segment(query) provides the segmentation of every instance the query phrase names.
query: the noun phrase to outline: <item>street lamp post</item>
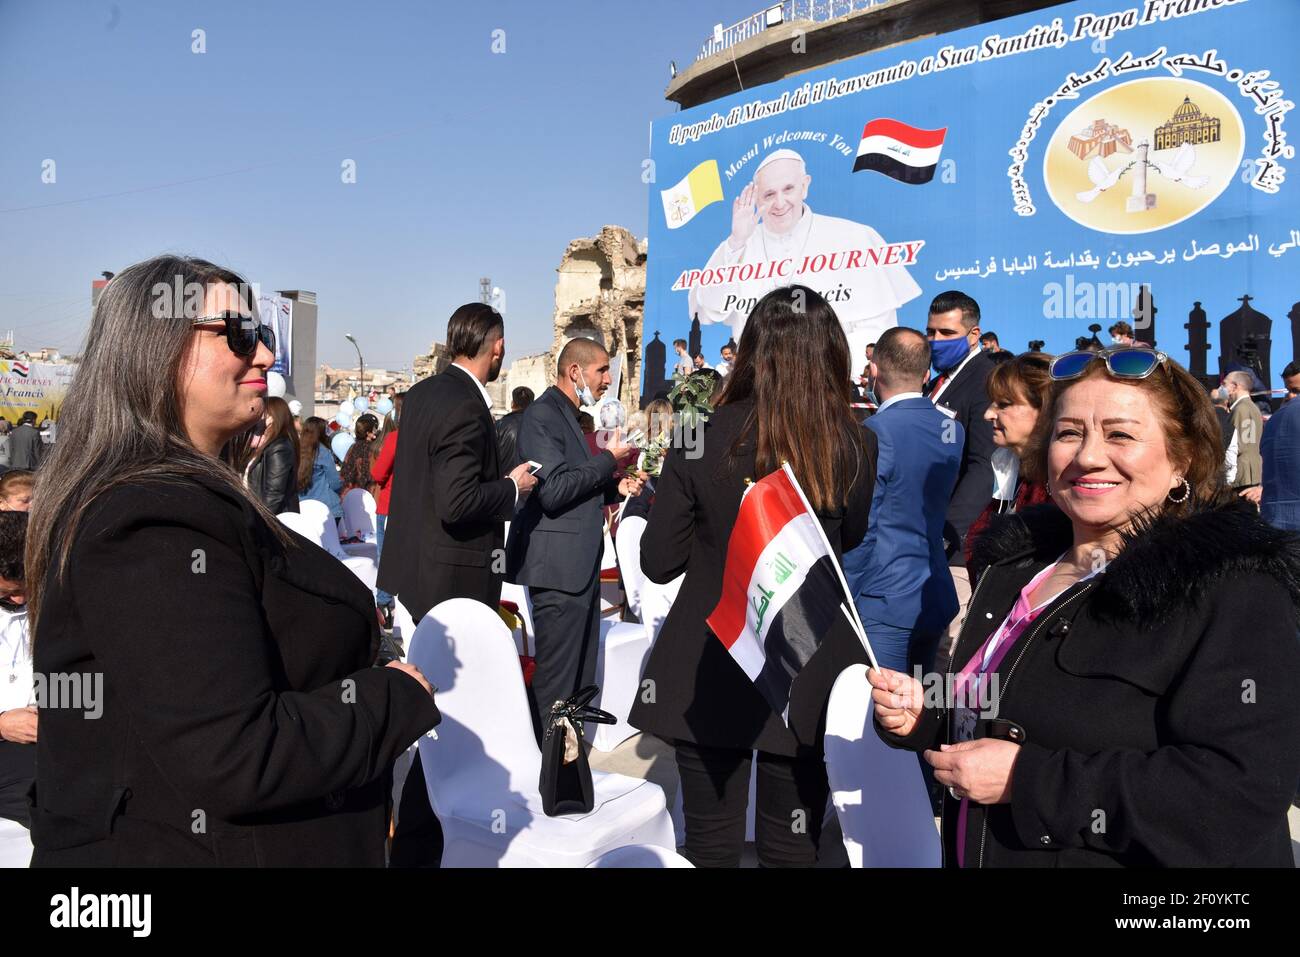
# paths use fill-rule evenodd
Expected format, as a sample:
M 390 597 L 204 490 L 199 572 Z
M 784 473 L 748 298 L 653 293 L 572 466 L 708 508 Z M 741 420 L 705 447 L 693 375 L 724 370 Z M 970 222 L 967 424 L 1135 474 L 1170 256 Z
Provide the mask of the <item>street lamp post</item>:
M 364 384 L 364 360 L 359 346 L 355 338 L 351 333 L 346 333 L 345 337 L 356 349 L 358 357 L 360 369 L 360 391 L 363 396 L 365 395 Z

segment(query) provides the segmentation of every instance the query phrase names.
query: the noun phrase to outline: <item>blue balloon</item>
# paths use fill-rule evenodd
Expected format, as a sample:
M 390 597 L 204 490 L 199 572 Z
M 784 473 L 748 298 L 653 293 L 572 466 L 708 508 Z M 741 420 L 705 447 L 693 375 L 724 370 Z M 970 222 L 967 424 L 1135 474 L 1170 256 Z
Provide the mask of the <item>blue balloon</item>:
M 370 408 L 369 398 L 362 396 L 356 398 L 353 403 L 354 407 L 357 412 L 365 412 Z
M 350 414 L 341 411 L 339 414 L 335 416 L 335 420 L 341 428 L 347 429 L 351 426 L 352 420 Z
M 376 403 L 376 411 L 382 416 L 386 416 L 393 410 L 394 404 L 392 398 L 388 396 L 384 396 Z
M 348 452 L 355 441 L 353 434 L 345 432 L 338 432 L 331 441 L 331 449 L 337 459 L 341 461 L 345 459 Z

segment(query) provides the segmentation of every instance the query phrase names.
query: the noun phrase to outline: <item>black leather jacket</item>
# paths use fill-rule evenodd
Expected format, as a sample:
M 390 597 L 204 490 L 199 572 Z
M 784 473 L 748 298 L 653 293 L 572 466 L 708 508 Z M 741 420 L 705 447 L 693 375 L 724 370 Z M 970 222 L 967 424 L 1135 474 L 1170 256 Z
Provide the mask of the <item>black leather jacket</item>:
M 248 486 L 267 506 L 273 514 L 299 511 L 299 499 L 297 489 L 297 465 L 292 441 L 289 436 L 280 436 L 267 447 L 249 471 Z

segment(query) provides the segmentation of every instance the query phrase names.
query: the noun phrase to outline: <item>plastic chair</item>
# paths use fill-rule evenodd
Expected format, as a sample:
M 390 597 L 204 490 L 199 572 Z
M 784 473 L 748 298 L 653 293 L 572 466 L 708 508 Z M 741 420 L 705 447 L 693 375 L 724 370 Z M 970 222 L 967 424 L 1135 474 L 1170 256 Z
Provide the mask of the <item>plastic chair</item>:
M 358 538 L 365 543 L 375 543 L 377 532 L 377 506 L 374 498 L 368 491 L 358 488 L 348 490 L 342 501 L 344 538 Z
M 828 703 L 825 738 L 825 757 L 834 805 L 840 824 L 851 867 L 941 867 L 941 845 L 917 753 L 888 747 L 876 733 L 866 665 L 858 664 L 845 669 L 835 681 Z
M 640 540 L 646 526 L 646 520 L 638 516 L 623 518 L 618 526 L 615 543 L 619 567 L 622 573 L 627 606 L 637 619 L 641 621 L 641 595 L 646 582 L 640 566 Z
M 439 688 L 436 700 L 443 717 L 434 736 L 424 736 L 419 744 L 430 801 L 444 831 L 443 867 L 508 866 L 582 867 L 621 846 L 647 844 L 674 850 L 673 833 L 662 790 L 651 782 L 593 770 L 596 804 L 590 814 L 546 817 L 538 789 L 541 762 L 516 651 L 508 629 L 495 610 L 468 599 L 453 599 L 436 606 L 418 626 L 406 656 Z
M 660 585 L 647 579 L 644 580 L 640 597 L 641 611 L 640 617 L 646 632 L 648 640 L 653 644 L 684 581 L 684 574 L 665 585 Z
M 280 522 L 300 535 L 317 544 L 336 557 L 375 594 L 378 567 L 375 561 L 363 556 L 350 556 L 340 548 L 333 523 L 326 508 L 324 523 L 319 522 L 319 517 L 312 512 L 304 513 L 287 512 L 279 514 L 277 518 Z
M 612 850 L 585 866 L 589 868 L 640 868 L 663 869 L 693 868 L 692 864 L 685 858 L 678 854 L 660 847 L 648 845 L 631 845 Z
M 0 868 L 29 868 L 33 847 L 29 830 L 19 823 L 6 819 L 0 819 Z
M 640 689 L 641 675 L 651 645 L 641 624 L 602 621 L 595 679 L 601 690 L 591 704 L 613 714 L 618 719 L 616 724 L 596 724 L 594 734 L 588 729 L 593 748 L 607 753 L 638 732 L 627 720 Z

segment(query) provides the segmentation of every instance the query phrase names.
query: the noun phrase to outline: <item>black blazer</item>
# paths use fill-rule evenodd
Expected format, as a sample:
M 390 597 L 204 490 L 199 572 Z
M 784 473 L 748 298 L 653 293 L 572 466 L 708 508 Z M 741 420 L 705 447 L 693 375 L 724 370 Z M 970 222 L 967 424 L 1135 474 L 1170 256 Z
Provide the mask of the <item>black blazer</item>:
M 539 462 L 538 483 L 513 520 L 507 550 L 507 579 L 516 584 L 576 593 L 585 590 L 598 574 L 603 547 L 603 505 L 617 500 L 617 484 L 612 480 L 617 463 L 607 450 L 593 456 L 576 418 L 576 408 L 564 393 L 552 385 L 525 410 L 519 432 L 518 447 L 521 459 Z
M 705 746 L 760 750 L 794 756 L 797 744 L 816 747 L 823 732 L 825 707 L 833 682 L 848 665 L 868 661 L 863 646 L 848 626 L 832 631 L 792 683 L 788 730 L 704 621 L 720 599 L 727 548 L 747 478 L 755 479 L 755 434 L 752 430 L 734 462 L 727 455 L 753 405 L 749 401 L 722 406 L 709 417 L 704 429 L 701 455 L 693 458 L 679 447 L 669 451 L 641 543 L 642 570 L 649 579 L 663 585 L 684 572 L 687 576 L 646 662 L 643 678 L 653 681 L 653 695 L 639 694 L 629 719 L 634 726 L 670 740 L 683 740 Z M 877 441 L 873 432 L 862 429 L 863 454 L 857 478 L 848 490 L 848 507 L 819 517 L 832 547 L 838 555 L 858 544 L 866 534 L 876 471 Z
M 297 464 L 292 439 L 284 434 L 268 445 L 249 470 L 248 479 L 249 489 L 275 514 L 299 511 L 299 500 L 297 486 Z
M 946 519 L 959 537 L 955 552 L 951 553 L 949 564 L 960 566 L 964 561 L 964 544 L 967 531 L 988 504 L 993 488 L 992 454 L 996 447 L 993 440 L 992 423 L 983 419 L 990 402 L 987 390 L 988 377 L 997 364 L 988 352 L 981 351 L 973 356 L 943 391 L 936 406 L 952 413 L 965 431 L 965 440 L 958 480 L 951 498 Z M 933 390 L 933 378 L 925 390 L 927 398 Z
M 87 511 L 70 547 L 66 579 L 47 576 L 34 648 L 34 671 L 48 675 L 103 675 L 95 721 L 72 707 L 42 708 L 32 806 L 34 866 L 384 866 L 389 771 L 394 758 L 440 720 L 434 701 L 413 678 L 395 669 L 375 668 L 379 637 L 371 593 L 337 560 L 296 534 L 286 550 L 244 498 L 214 482 L 176 479 L 118 486 L 103 493 Z
M 454 365 L 418 383 L 406 393 L 394 466 L 378 587 L 401 599 L 417 620 L 438 603 L 454 597 L 467 597 L 495 607 L 499 601 L 503 569 L 503 522 L 511 519 L 516 497 L 514 481 L 501 477 L 493 419 L 476 382 L 462 369 Z
M 1183 518 L 1163 517 L 1136 533 L 1100 576 L 1074 586 L 1045 609 L 1000 664 L 997 716 L 1022 726 L 1026 739 L 1015 762 L 1010 803 L 969 806 L 963 857 L 966 867 L 1092 867 L 1293 866 L 1286 814 L 1300 774 L 1300 537 L 1267 526 L 1249 503 L 1236 503 Z M 951 661 L 961 669 L 1001 624 L 1024 585 L 1072 545 L 1071 523 L 1055 506 L 1044 505 L 1003 516 L 977 539 L 974 558 L 990 565 L 979 582 Z M 912 734 L 903 739 L 876 729 L 888 743 L 919 751 L 952 740 L 948 711 L 927 707 Z M 955 867 L 959 803 L 944 790 L 944 863 Z

